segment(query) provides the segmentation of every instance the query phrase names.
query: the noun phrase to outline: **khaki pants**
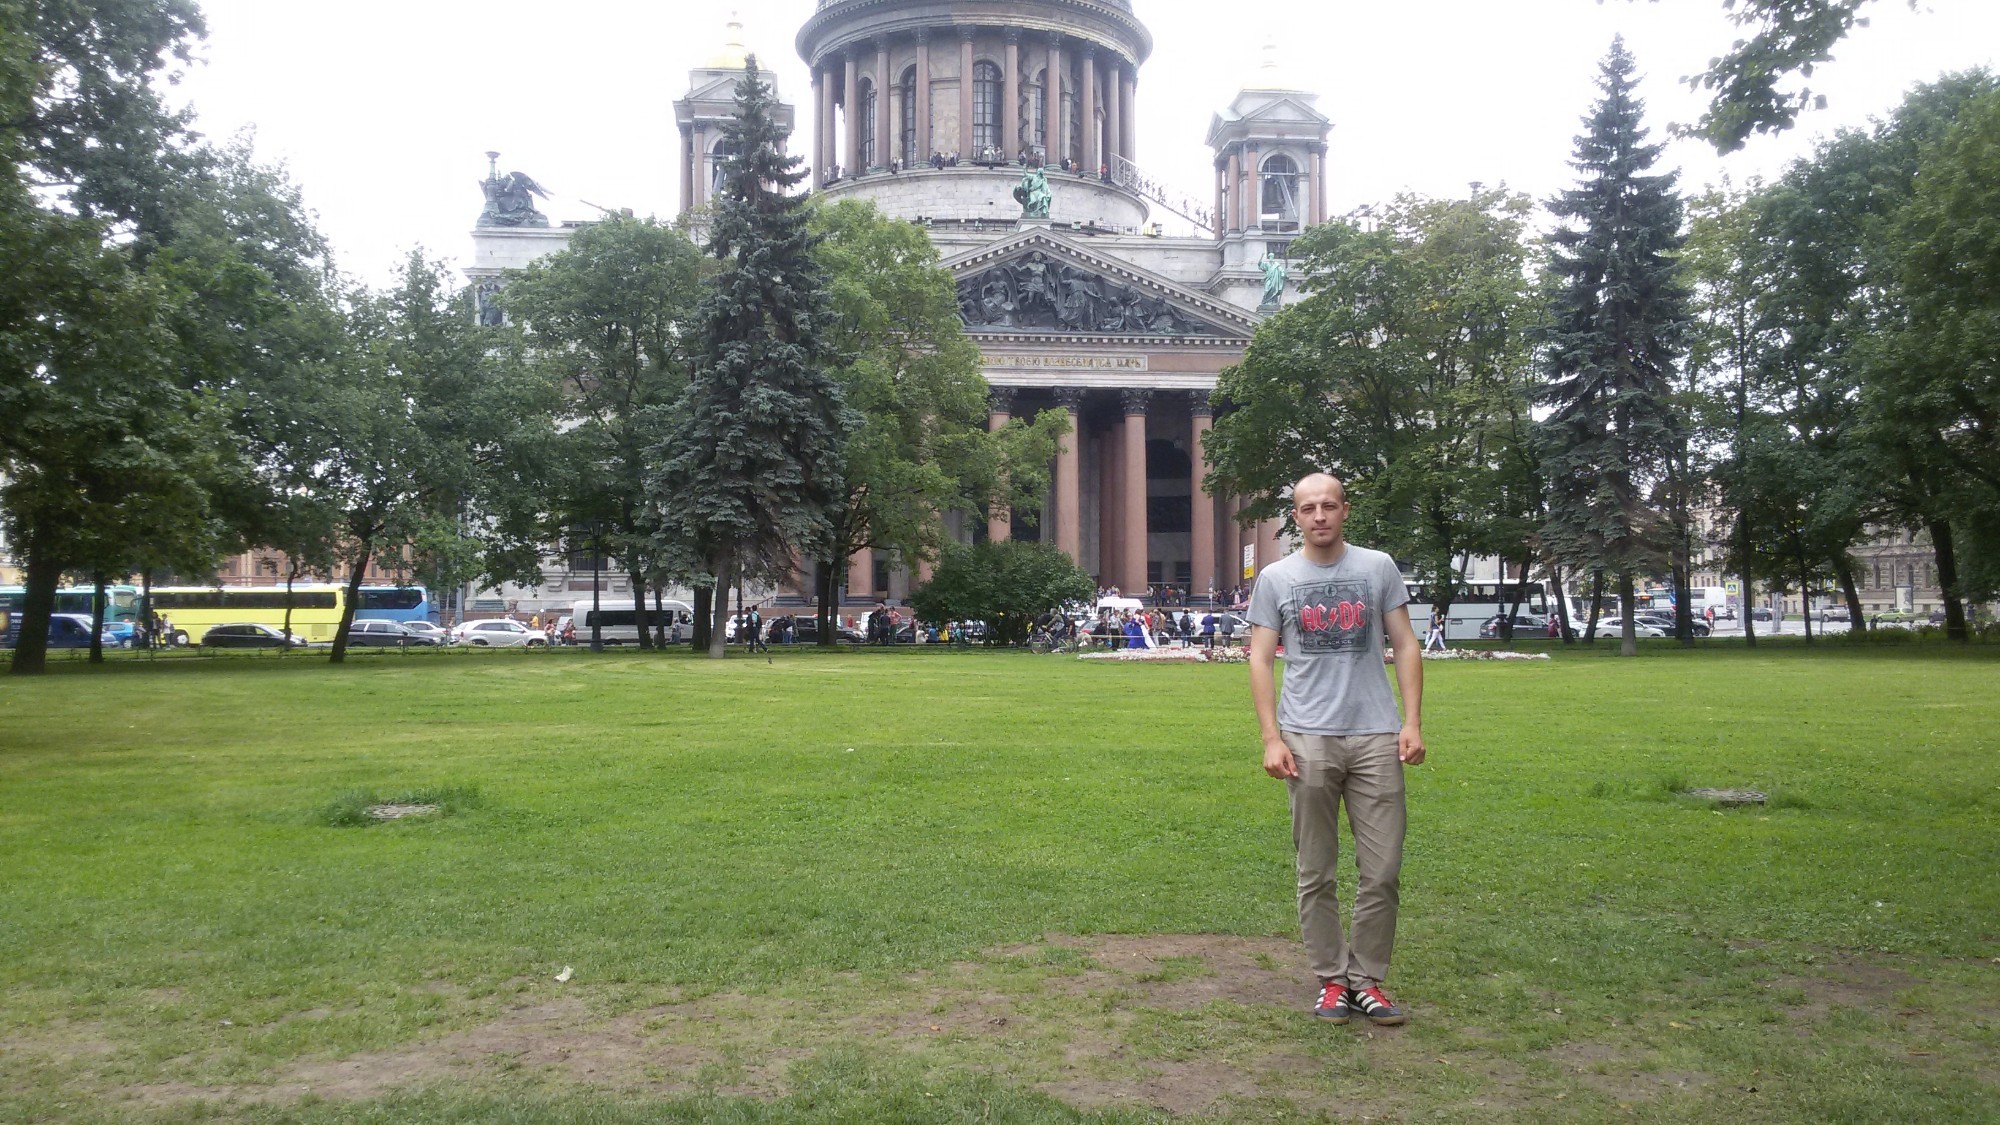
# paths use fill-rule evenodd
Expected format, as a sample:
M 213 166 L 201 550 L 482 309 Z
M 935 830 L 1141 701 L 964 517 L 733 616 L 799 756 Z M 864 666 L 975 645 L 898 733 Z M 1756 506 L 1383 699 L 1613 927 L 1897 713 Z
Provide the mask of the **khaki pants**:
M 1399 875 L 1406 825 L 1404 774 L 1396 734 L 1326 736 L 1281 732 L 1296 761 L 1300 776 L 1287 782 L 1297 855 L 1298 910 L 1304 942 L 1315 976 L 1361 989 L 1378 985 L 1386 978 L 1393 948 L 1399 901 Z M 1355 844 L 1358 884 L 1350 937 L 1342 928 L 1336 881 L 1339 808 L 1344 799 Z

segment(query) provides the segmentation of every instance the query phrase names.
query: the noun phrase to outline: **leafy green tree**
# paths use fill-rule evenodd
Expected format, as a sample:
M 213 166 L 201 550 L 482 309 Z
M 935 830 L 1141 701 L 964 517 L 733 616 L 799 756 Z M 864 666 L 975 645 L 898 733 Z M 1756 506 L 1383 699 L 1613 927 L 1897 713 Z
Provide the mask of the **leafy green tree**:
M 1624 624 L 1624 652 L 1634 653 L 1634 577 L 1660 570 L 1667 557 L 1661 514 L 1648 504 L 1651 486 L 1667 476 L 1670 456 L 1682 438 L 1682 424 L 1674 409 L 1672 378 L 1686 321 L 1685 296 L 1677 277 L 1682 209 L 1672 174 L 1648 175 L 1663 147 L 1647 141 L 1642 102 L 1635 96 L 1635 62 L 1620 39 L 1615 40 L 1601 70 L 1598 99 L 1572 161 L 1582 173 L 1581 184 L 1552 200 L 1550 209 L 1567 224 L 1552 232 L 1549 270 L 1556 283 L 1553 314 L 1543 347 L 1544 381 L 1538 400 L 1550 411 L 1538 426 L 1538 443 L 1549 489 L 1549 518 L 1542 531 L 1545 548 L 1573 571 L 1616 576 Z
M 706 577 L 717 596 L 744 578 L 774 578 L 791 572 L 795 555 L 822 557 L 844 492 L 839 470 L 843 437 L 855 423 L 828 368 L 839 358 L 830 352 L 831 310 L 823 271 L 814 260 L 806 199 L 788 193 L 805 178 L 801 158 L 785 155 L 771 94 L 752 57 L 736 90 L 736 116 L 723 127 L 727 149 L 739 153 L 725 162 L 709 250 L 725 263 L 700 305 L 697 360 L 665 441 L 657 449 L 658 467 L 650 493 L 662 517 L 661 549 L 681 553 L 687 570 Z M 723 657 L 726 596 L 710 597 L 710 656 Z
M 106 519 L 131 515 L 129 501 L 150 489 L 161 510 L 183 511 L 188 500 L 205 516 L 205 442 L 217 436 L 215 400 L 176 381 L 175 341 L 162 324 L 176 296 L 164 281 L 141 273 L 144 255 L 163 225 L 156 216 L 182 166 L 181 119 L 163 108 L 151 83 L 176 60 L 185 61 L 202 25 L 191 3 L 115 0 L 92 5 L 0 2 L 0 261 L 0 419 L 0 512 L 26 563 L 28 592 L 13 673 L 35 674 L 44 668 L 47 618 L 64 571 L 102 572 L 131 546 Z
M 681 231 L 655 220 L 615 217 L 581 229 L 563 251 L 543 259 L 511 278 L 500 300 L 523 329 L 531 361 L 562 386 L 567 427 L 556 439 L 549 538 L 560 541 L 584 526 L 593 529 L 606 554 L 621 560 L 631 580 L 642 649 L 651 647 L 645 594 L 658 568 L 660 524 L 645 490 L 652 450 L 663 441 L 673 405 L 686 390 L 705 257 Z
M 1524 225 L 1530 205 L 1526 198 L 1495 190 L 1451 202 L 1401 196 L 1381 214 L 1378 226 L 1338 221 L 1312 229 L 1293 244 L 1307 297 L 1261 324 L 1243 362 L 1223 373 L 1218 387 L 1233 408 L 1217 419 L 1208 442 L 1213 469 L 1208 488 L 1259 497 L 1258 514 L 1281 515 L 1283 486 L 1312 470 L 1342 477 L 1354 502 L 1348 534 L 1388 551 L 1435 592 L 1436 612 L 1447 613 L 1468 552 L 1527 561 L 1537 489 L 1519 443 L 1527 421 L 1526 382 L 1532 369 L 1525 332 L 1536 317 L 1534 296 L 1525 277 Z
M 1764 528 L 1753 513 L 1758 504 L 1754 488 L 1765 451 L 1781 448 L 1780 428 L 1764 409 L 1760 377 L 1783 338 L 1763 309 L 1776 277 L 1775 254 L 1758 221 L 1763 185 L 1753 183 L 1747 192 L 1724 187 L 1691 200 L 1689 228 L 1683 259 L 1689 279 L 1692 315 L 1686 371 L 1698 395 L 1689 417 L 1697 439 L 1716 451 L 1720 461 L 1710 468 L 1708 493 L 1726 530 L 1726 559 L 1740 579 L 1745 611 L 1760 572 L 1755 562 Z M 1756 624 L 1747 611 L 1743 617 L 1746 645 L 1756 645 Z
M 886 218 L 867 201 L 845 200 L 815 208 L 811 222 L 815 258 L 826 274 L 833 311 L 828 341 L 844 400 L 858 418 L 841 445 L 842 502 L 834 512 L 816 569 L 820 637 L 827 646 L 838 640 L 831 624 L 847 558 L 863 548 L 892 552 L 907 561 L 933 559 L 948 540 L 941 513 L 995 503 L 1017 510 L 1038 504 L 1048 485 L 1048 467 L 1068 423 L 1063 412 L 1045 412 L 1033 420 L 1015 419 L 997 433 L 987 428 L 987 384 L 980 372 L 978 350 L 963 333 L 953 277 L 940 265 L 936 247 L 916 225 Z
M 1966 101 L 1942 136 L 1923 140 L 1910 200 L 1895 218 L 1896 268 L 1903 292 L 1864 388 L 1864 407 L 1872 432 L 1921 468 L 1910 475 L 1918 510 L 1931 537 L 1944 594 L 1947 634 L 1959 639 L 1966 637 L 1965 600 L 1991 599 L 2000 587 L 2000 233 L 1993 218 L 2000 213 L 2000 91 L 1989 90 Z
M 287 424 L 272 436 L 272 459 L 291 468 L 295 485 L 334 507 L 340 515 L 336 535 L 349 594 L 330 660 L 341 663 L 361 586 L 370 564 L 380 558 L 401 569 L 419 544 L 462 537 L 464 523 L 481 524 L 480 497 L 488 493 L 495 469 L 507 465 L 511 447 L 541 441 L 558 405 L 553 389 L 524 365 L 493 354 L 496 336 L 474 322 L 469 292 L 450 283 L 443 267 L 412 253 L 394 289 L 354 294 L 347 303 L 348 328 L 343 348 L 323 369 L 302 376 L 288 388 Z
M 989 642 L 1004 644 L 1024 642 L 1036 617 L 1070 602 L 1091 600 L 1096 589 L 1091 577 L 1053 543 L 1008 541 L 973 545 L 947 544 L 932 579 L 912 594 L 912 606 L 920 619 L 932 622 L 978 620 L 987 623 Z

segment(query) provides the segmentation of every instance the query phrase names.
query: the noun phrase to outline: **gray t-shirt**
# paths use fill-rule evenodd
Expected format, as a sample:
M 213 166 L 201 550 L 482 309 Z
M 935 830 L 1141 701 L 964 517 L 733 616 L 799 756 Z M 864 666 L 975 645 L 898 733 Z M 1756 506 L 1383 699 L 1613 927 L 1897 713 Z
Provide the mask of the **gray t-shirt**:
M 1394 560 L 1385 553 L 1348 544 L 1339 560 L 1330 566 L 1317 565 L 1299 551 L 1265 568 L 1258 577 L 1246 616 L 1251 625 L 1279 630 L 1287 661 L 1279 697 L 1278 720 L 1281 730 L 1305 734 L 1346 736 L 1397 732 L 1402 724 L 1383 660 L 1384 639 L 1383 616 L 1408 602 L 1407 590 Z

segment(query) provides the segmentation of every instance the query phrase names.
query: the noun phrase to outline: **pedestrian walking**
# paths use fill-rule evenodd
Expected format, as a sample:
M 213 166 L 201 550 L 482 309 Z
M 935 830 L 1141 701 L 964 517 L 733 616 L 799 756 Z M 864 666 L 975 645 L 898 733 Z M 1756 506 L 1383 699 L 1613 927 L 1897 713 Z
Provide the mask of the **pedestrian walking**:
M 1250 679 L 1267 775 L 1286 781 L 1296 850 L 1297 900 L 1302 936 L 1317 983 L 1312 1011 L 1319 1019 L 1346 1024 L 1357 1013 L 1376 1025 L 1404 1024 L 1408 1014 L 1384 992 L 1396 932 L 1400 871 L 1406 827 L 1404 767 L 1423 763 L 1426 751 L 1421 732 L 1422 663 L 1406 605 L 1409 595 L 1391 556 L 1344 541 L 1344 522 L 1350 510 L 1340 480 L 1317 472 L 1298 481 L 1292 488 L 1293 512 L 1304 546 L 1259 573 L 1247 615 L 1251 628 Z M 1338 818 L 1344 804 L 1353 837 L 1358 877 L 1350 931 L 1343 929 L 1337 890 Z M 1401 712 L 1382 666 L 1384 640 L 1393 648 Z M 1275 654 L 1282 641 L 1288 661 L 1281 696 L 1276 691 Z

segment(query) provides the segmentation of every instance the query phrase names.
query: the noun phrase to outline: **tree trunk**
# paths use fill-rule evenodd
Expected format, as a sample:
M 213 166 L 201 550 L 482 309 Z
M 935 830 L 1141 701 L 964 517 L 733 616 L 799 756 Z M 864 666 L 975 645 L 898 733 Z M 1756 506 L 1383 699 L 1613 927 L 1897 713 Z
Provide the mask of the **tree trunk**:
M 1693 647 L 1695 639 L 1693 629 L 1691 567 L 1692 567 L 1691 550 L 1684 557 L 1682 564 L 1674 569 L 1676 608 L 1676 631 L 1683 647 Z
M 1740 558 L 1739 577 L 1740 587 L 1739 606 L 1746 647 L 1754 647 L 1756 643 L 1753 611 L 1754 579 L 1751 563 L 1753 542 L 1747 514 L 1739 514 Z
M 31 531 L 26 544 L 25 588 L 11 673 L 15 675 L 34 675 L 43 673 L 46 668 L 48 632 L 61 576 L 61 566 L 42 549 L 39 536 Z
M 838 636 L 835 624 L 838 612 L 836 602 L 841 563 L 833 560 L 819 560 L 816 566 L 815 597 L 817 620 L 817 644 L 825 649 L 837 647 Z
M 648 608 L 646 602 L 646 589 L 643 574 L 636 570 L 629 573 L 630 579 L 635 600 L 635 624 L 637 628 L 639 648 L 643 651 L 651 651 L 653 647 Z
M 1596 639 L 1596 630 L 1600 619 L 1605 585 L 1604 575 L 1601 569 L 1593 572 L 1591 602 L 1584 643 L 1593 646 Z
M 1802 551 L 1799 558 L 1799 576 L 1801 584 L 1802 619 L 1804 624 L 1804 634 L 1807 644 L 1813 643 L 1814 638 L 1812 616 L 1811 573 L 1809 562 Z
M 155 634 L 151 578 L 152 570 L 148 568 L 141 572 L 141 595 L 139 617 L 139 624 L 143 627 L 146 647 L 149 657 L 158 644 L 158 639 Z
M 1629 570 L 1620 574 L 1618 580 L 1618 591 L 1621 614 L 1621 655 L 1627 657 L 1636 656 L 1636 622 L 1634 618 L 1636 601 L 1633 576 Z
M 1568 600 L 1564 589 L 1561 568 L 1551 563 L 1547 568 L 1555 600 L 1555 612 L 1558 623 L 1560 637 L 1565 645 L 1574 644 L 1576 640 L 1575 633 L 1569 614 Z
M 106 582 L 101 572 L 93 572 L 93 594 L 91 618 L 91 640 L 89 656 L 89 662 L 93 664 L 103 664 L 103 654 L 102 635 L 106 602 Z
M 714 586 L 696 586 L 693 590 L 693 611 L 690 629 L 690 651 L 698 651 L 708 647 L 712 623 L 712 608 L 714 601 Z
M 1848 608 L 1850 624 L 1850 632 L 1867 632 L 1867 627 L 1852 567 L 1844 557 L 1836 556 L 1831 562 Z
M 1969 644 L 1969 633 L 1964 603 L 1960 594 L 1955 558 L 1955 545 L 1950 524 L 1943 520 L 1931 520 L 1928 526 L 1933 545 L 1941 592 L 1944 603 L 1947 640 Z
M 1525 594 L 1531 560 L 1523 559 L 1520 574 L 1515 586 L 1515 594 L 1513 600 L 1502 612 L 1498 634 L 1506 646 L 1511 648 L 1514 640 L 1514 621 L 1520 610 Z M 1502 557 L 1503 584 L 1504 578 L 1505 561 Z
M 372 550 L 370 539 L 364 538 L 360 543 L 352 568 L 340 621 L 337 628 L 329 663 L 338 664 L 343 663 L 347 652 L 349 633 L 358 604 L 359 593 Z
M 288 566 L 287 574 L 285 607 L 283 631 L 288 638 L 292 632 L 291 628 L 295 601 L 295 583 L 299 568 L 295 562 Z M 285 651 L 289 655 L 289 646 Z
M 727 638 L 726 623 L 729 612 L 728 603 L 728 591 L 735 581 L 735 559 L 726 558 L 718 561 L 714 568 L 716 572 L 716 589 L 720 593 L 711 609 L 711 630 L 708 647 L 709 656 L 713 659 L 723 659 L 726 655 Z

